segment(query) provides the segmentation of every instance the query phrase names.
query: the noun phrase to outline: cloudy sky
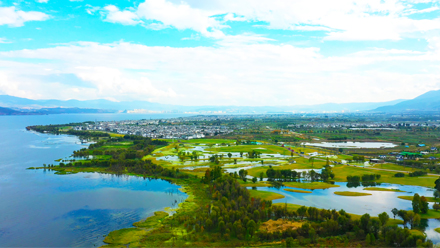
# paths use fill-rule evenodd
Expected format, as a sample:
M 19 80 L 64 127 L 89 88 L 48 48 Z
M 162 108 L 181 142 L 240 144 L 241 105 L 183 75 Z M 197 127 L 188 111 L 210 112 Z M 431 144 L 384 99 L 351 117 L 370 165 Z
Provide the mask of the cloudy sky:
M 4 94 L 35 99 L 106 99 L 118 101 L 141 100 L 180 105 L 285 105 L 357 102 L 374 102 L 412 98 L 427 91 L 440 89 L 440 0 L 231 0 L 114 0 L 107 4 L 102 0 L 0 0 L 0 94 Z

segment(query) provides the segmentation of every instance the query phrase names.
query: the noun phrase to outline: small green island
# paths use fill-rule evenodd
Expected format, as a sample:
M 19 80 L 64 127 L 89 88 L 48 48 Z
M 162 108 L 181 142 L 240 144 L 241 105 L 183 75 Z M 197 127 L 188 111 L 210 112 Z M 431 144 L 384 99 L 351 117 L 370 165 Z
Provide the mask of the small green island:
M 368 188 L 364 188 L 364 190 L 371 191 L 383 191 L 387 192 L 385 191 L 394 192 L 405 192 L 407 191 L 403 191 L 398 189 L 388 188 L 372 187 L 366 187 Z
M 337 191 L 335 192 L 334 193 L 334 194 L 342 196 L 350 196 L 354 197 L 361 196 L 369 196 L 373 194 L 367 193 L 358 192 L 346 191 Z

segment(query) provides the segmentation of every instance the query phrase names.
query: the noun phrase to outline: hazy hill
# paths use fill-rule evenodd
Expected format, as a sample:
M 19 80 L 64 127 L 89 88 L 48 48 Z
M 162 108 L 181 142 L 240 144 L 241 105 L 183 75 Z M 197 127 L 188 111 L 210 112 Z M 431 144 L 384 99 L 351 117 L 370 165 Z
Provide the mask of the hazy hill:
M 440 89 L 435 91 L 430 91 L 419 96 L 413 99 L 404 101 L 393 105 L 387 106 L 383 106 L 375 109 L 374 111 L 383 112 L 396 112 L 419 111 L 440 111 Z
M 162 104 L 145 101 L 133 101 L 115 102 L 103 99 L 82 101 L 76 100 L 69 100 L 65 101 L 59 100 L 34 100 L 4 95 L 0 95 L 0 106 L 18 109 L 27 108 L 31 108 L 35 111 L 41 112 L 45 114 L 60 113 L 64 112 L 69 113 L 87 113 L 85 109 L 94 109 L 89 111 L 94 113 L 105 112 L 112 112 L 139 109 L 145 109 L 155 111 L 195 112 L 201 113 L 205 113 L 217 111 L 221 111 L 224 113 L 270 113 L 303 112 L 339 112 L 343 111 L 348 112 L 372 110 L 382 106 L 391 105 L 404 101 L 405 100 L 396 100 L 388 102 L 370 103 L 345 103 L 341 104 L 331 103 L 312 105 L 280 106 L 183 106 Z M 49 110 L 42 110 L 49 108 Z M 78 108 L 82 110 L 73 109 Z
M 22 112 L 7 108 L 0 107 L 0 115 L 23 115 L 24 113 Z

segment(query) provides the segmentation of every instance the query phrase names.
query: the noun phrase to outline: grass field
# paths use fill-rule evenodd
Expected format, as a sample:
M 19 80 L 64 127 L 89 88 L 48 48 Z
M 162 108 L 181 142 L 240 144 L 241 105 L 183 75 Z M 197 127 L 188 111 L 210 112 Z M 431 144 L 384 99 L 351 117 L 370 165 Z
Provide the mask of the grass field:
M 383 169 L 394 170 L 410 172 L 415 171 L 416 169 L 409 167 L 407 167 L 395 164 L 383 163 L 385 164 L 376 164 L 371 167 L 376 168 Z
M 407 200 L 411 201 L 413 200 L 413 196 L 398 196 L 399 199 Z M 437 199 L 437 200 L 433 197 L 427 197 L 425 196 L 428 202 L 438 202 L 440 199 Z
M 407 191 L 402 191 L 398 189 L 381 188 L 379 188 L 381 187 L 367 187 L 369 188 L 364 188 L 364 190 L 371 191 L 383 191 L 398 192 L 405 192 Z
M 265 200 L 273 200 L 280 199 L 284 198 L 284 196 L 280 194 L 272 192 L 256 190 L 250 190 L 250 193 L 251 197 L 264 199 Z
M 242 180 L 238 180 L 238 182 L 242 185 L 240 186 L 249 187 L 267 187 L 271 186 L 270 184 L 265 181 L 259 181 L 255 183 L 253 183 L 253 182 L 249 180 L 245 182 Z
M 356 175 L 361 176 L 364 174 L 380 174 L 381 178 L 376 182 L 383 183 L 389 183 L 407 185 L 411 185 L 427 187 L 432 187 L 435 185 L 434 182 L 438 177 L 411 177 L 407 176 L 403 177 L 393 177 L 396 172 L 388 171 L 377 170 L 366 168 L 356 167 L 341 165 L 343 166 L 336 166 L 332 169 L 335 174 L 335 181 L 343 182 L 347 181 L 346 178 L 349 175 Z
M 214 148 L 210 148 L 206 149 L 207 151 L 220 152 L 242 152 L 246 153 L 248 152 L 257 151 L 263 153 L 271 154 L 275 154 L 290 155 L 290 153 L 286 148 L 278 146 L 272 145 L 242 145 L 234 146 L 236 145 L 232 146 L 220 147 Z
M 337 191 L 335 192 L 334 193 L 334 194 L 342 196 L 351 196 L 355 197 L 360 196 L 364 196 L 373 195 L 369 193 L 354 192 L 346 191 Z
M 300 190 L 292 189 L 284 189 L 285 191 L 299 193 L 313 193 L 310 191 Z
M 236 140 L 228 139 L 193 139 L 189 140 L 184 140 L 180 141 L 183 143 L 200 144 L 223 144 L 221 143 L 229 144 L 234 143 L 235 145 Z
M 439 219 L 440 217 L 440 211 L 436 211 L 431 209 L 429 209 L 427 214 L 420 214 L 421 218 L 430 219 Z
M 339 187 L 338 185 L 328 184 L 330 183 L 318 182 L 303 183 L 297 182 L 285 182 L 284 185 L 288 187 L 298 188 L 305 189 L 325 189 L 335 187 Z
M 124 229 L 113 231 L 106 236 L 104 240 L 105 243 L 113 245 L 124 245 L 128 243 L 132 244 L 135 243 L 139 242 L 147 233 L 147 231 L 143 229 L 135 228 L 128 228 Z

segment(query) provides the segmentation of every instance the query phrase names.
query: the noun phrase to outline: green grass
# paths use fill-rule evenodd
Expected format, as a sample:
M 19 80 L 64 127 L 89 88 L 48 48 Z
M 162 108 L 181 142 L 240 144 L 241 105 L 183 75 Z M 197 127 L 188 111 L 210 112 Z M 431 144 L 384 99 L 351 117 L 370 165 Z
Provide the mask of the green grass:
M 394 170 L 403 171 L 412 172 L 410 171 L 415 171 L 416 169 L 409 167 L 402 166 L 400 165 L 384 163 L 385 164 L 376 164 L 373 166 L 374 168 L 383 169 Z
M 384 191 L 399 192 L 407 192 L 405 191 L 404 191 L 397 189 L 382 188 L 378 187 L 367 187 L 369 188 L 364 188 L 364 190 L 373 191 Z
M 221 143 L 229 144 L 237 142 L 235 141 L 237 140 L 227 139 L 192 139 L 190 140 L 184 140 L 180 142 L 185 143 L 189 143 L 196 144 L 194 143 L 205 144 L 223 144 Z
M 335 187 L 339 187 L 339 185 L 335 185 L 327 183 L 321 182 L 300 183 L 298 183 L 300 182 L 285 182 L 284 185 L 290 187 L 305 189 L 325 189 Z
M 283 189 L 286 191 L 298 193 L 313 193 L 310 191 L 300 190 L 292 189 Z
M 271 186 L 271 185 L 264 181 L 259 181 L 255 183 L 254 184 L 251 180 L 247 180 L 245 183 L 243 180 L 238 179 L 237 181 L 242 185 L 240 186 L 247 187 L 267 187 Z
M 413 200 L 413 196 L 398 196 L 399 199 L 407 200 L 411 201 Z M 427 197 L 425 196 L 428 202 L 438 202 L 440 199 L 437 199 L 437 200 L 433 197 Z
M 435 228 L 434 231 L 435 231 L 439 233 L 440 233 L 440 226 L 439 228 Z
M 406 175 L 405 177 L 393 177 L 396 172 L 388 171 L 376 170 L 372 169 L 348 166 L 342 165 L 344 166 L 337 166 L 332 169 L 335 174 L 335 181 L 346 182 L 346 177 L 349 175 L 356 175 L 361 176 L 364 174 L 380 174 L 381 178 L 376 182 L 383 183 L 387 183 L 407 185 L 413 185 L 427 187 L 431 187 L 435 186 L 434 181 L 438 178 L 434 177 L 410 177 Z
M 430 219 L 439 219 L 440 217 L 440 211 L 436 211 L 431 209 L 429 209 L 427 214 L 420 214 L 421 218 Z
M 243 152 L 245 153 L 254 151 L 262 153 L 273 154 L 281 154 L 290 155 L 290 151 L 283 147 L 272 145 L 237 145 L 239 146 L 232 145 L 234 146 L 224 147 L 212 148 L 206 149 L 207 151 L 220 152 Z
M 137 227 L 148 228 L 153 228 L 159 226 L 163 219 L 164 219 L 169 216 L 169 214 L 165 212 L 161 211 L 156 211 L 153 216 L 149 217 L 146 219 L 142 221 L 136 222 L 133 225 Z
M 250 190 L 250 193 L 251 197 L 264 199 L 265 200 L 273 200 L 280 199 L 284 198 L 284 196 L 280 194 L 272 192 L 256 190 Z
M 366 196 L 371 195 L 373 194 L 365 193 L 358 192 L 344 191 L 338 191 L 334 192 L 334 194 L 342 196 Z
M 147 231 L 143 229 L 135 228 L 128 228 L 124 229 L 118 230 L 112 232 L 108 234 L 104 240 L 105 243 L 115 245 L 123 245 L 131 243 L 138 242 L 147 234 Z

